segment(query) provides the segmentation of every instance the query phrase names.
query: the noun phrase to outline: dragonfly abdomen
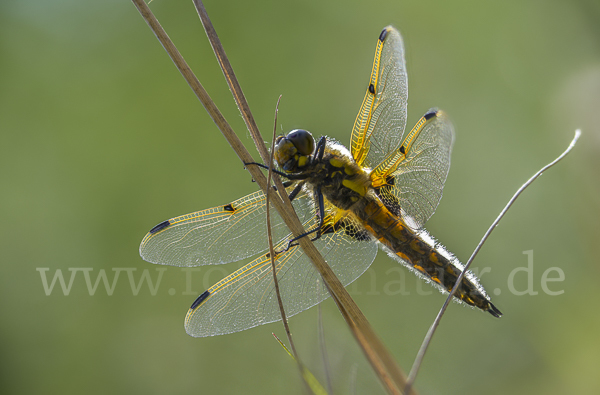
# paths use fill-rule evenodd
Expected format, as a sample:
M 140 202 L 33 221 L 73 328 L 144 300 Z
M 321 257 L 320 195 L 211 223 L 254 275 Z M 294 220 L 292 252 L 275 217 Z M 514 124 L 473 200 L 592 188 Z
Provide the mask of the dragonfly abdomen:
M 416 231 L 406 225 L 404 221 L 393 213 L 378 199 L 369 199 L 361 210 L 359 215 L 368 229 L 388 251 L 395 258 L 427 279 L 432 281 L 440 290 L 447 292 L 451 290 L 463 269 L 463 265 L 440 244 L 435 241 L 425 229 Z M 501 313 L 490 301 L 488 296 L 476 277 L 471 272 L 467 272 L 454 296 L 467 304 L 488 312 L 496 317 L 500 317 Z

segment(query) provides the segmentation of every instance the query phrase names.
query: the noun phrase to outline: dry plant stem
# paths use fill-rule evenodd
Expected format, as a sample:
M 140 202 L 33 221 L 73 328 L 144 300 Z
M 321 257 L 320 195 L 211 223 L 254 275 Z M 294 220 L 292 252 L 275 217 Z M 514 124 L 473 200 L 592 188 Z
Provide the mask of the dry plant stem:
M 275 251 L 273 245 L 271 224 L 270 215 L 270 196 L 275 192 L 268 187 L 268 192 L 266 195 L 266 211 L 267 233 L 271 265 L 275 291 L 277 298 L 281 316 L 291 350 L 299 370 L 299 375 L 305 386 L 307 393 L 311 393 L 311 387 L 306 381 L 303 371 L 303 366 L 296 349 L 292 337 L 280 292 L 275 259 Z M 280 95 L 277 102 L 275 113 L 273 134 L 272 138 L 271 153 L 268 160 L 269 166 L 267 181 L 267 185 L 270 186 L 273 174 L 273 157 L 276 131 L 278 108 L 281 99 Z
M 299 239 L 299 243 L 304 252 L 311 260 L 321 275 L 331 295 L 382 384 L 388 393 L 393 394 L 401 393 L 400 389 L 405 387 L 406 381 L 404 375 L 390 354 L 375 334 L 369 323 L 308 237 Z M 131 0 L 135 5 L 205 108 L 243 163 L 251 163 L 255 162 L 233 131 L 207 93 L 199 82 L 143 0 Z M 289 209 L 291 203 L 286 204 L 281 200 L 288 197 L 272 193 L 271 198 L 274 206 L 294 236 L 302 234 L 304 230 L 294 211 Z M 248 170 L 264 193 L 267 194 L 267 181 L 264 175 L 257 166 L 249 166 Z M 285 188 L 277 186 L 278 192 L 285 196 Z M 261 138 L 260 143 L 255 140 L 256 145 L 264 144 Z M 238 101 L 241 97 L 234 96 Z
M 204 7 L 202 2 L 198 0 L 194 0 L 194 4 L 196 8 L 218 61 L 221 66 L 231 91 L 234 97 L 239 110 L 243 117 L 248 129 L 255 140 L 259 140 L 262 142 L 261 136 L 243 92 L 221 43 Z M 269 158 L 269 154 L 263 142 L 256 145 L 260 155 L 264 163 L 268 162 Z
M 256 147 L 262 159 L 263 163 L 267 163 L 269 159 L 269 155 L 259 130 L 256 124 L 244 94 L 234 72 L 223 47 L 201 0 L 193 0 L 194 4 L 217 59 L 222 69 L 224 75 L 240 112 L 252 137 Z M 286 191 L 279 177 L 276 174 L 274 177 L 275 185 L 278 191 Z M 285 204 L 289 210 L 293 209 L 291 203 L 284 192 L 281 197 Z
M 236 153 L 244 163 L 249 163 L 254 161 L 237 136 L 233 131 L 206 91 L 191 70 L 166 33 L 143 0 L 131 0 L 139 11 L 173 61 L 176 66 L 190 86 L 193 91 L 204 106 L 206 110 L 225 137 Z M 266 185 L 266 179 L 260 170 L 253 166 L 248 169 L 261 188 L 265 191 Z
M 244 94 L 234 72 L 223 47 L 214 28 L 202 1 L 194 0 L 193 2 L 214 52 L 228 84 L 235 101 L 250 133 L 257 149 L 264 163 L 269 161 L 270 156 L 252 114 Z M 272 175 L 279 197 L 290 212 L 294 211 L 293 207 L 286 193 L 286 191 L 280 178 L 277 174 Z
M 350 383 L 349 390 L 349 394 L 352 395 L 356 395 L 356 380 L 358 368 L 358 364 L 354 363 L 351 368 L 350 373 L 349 381 Z
M 328 391 L 329 394 L 333 394 L 333 390 L 332 383 L 329 370 L 329 364 L 326 346 L 325 339 L 323 322 L 322 317 L 322 311 L 321 304 L 317 304 L 318 314 L 318 332 L 319 342 L 323 364 L 325 377 Z
M 409 374 L 405 391 L 408 392 L 412 386 L 415 380 L 423 359 L 437 327 L 451 300 L 469 267 L 487 239 L 506 213 L 523 191 L 545 171 L 560 161 L 572 150 L 581 134 L 581 130 L 576 130 L 574 137 L 567 149 L 553 161 L 545 166 L 531 177 L 527 182 L 522 185 L 509 201 L 505 207 L 484 235 L 467 262 L 462 273 L 458 277 L 452 290 L 448 296 L 444 304 L 438 313 L 435 320 L 428 331 Z
M 297 362 L 300 363 L 292 338 L 282 299 L 280 293 L 277 275 L 277 270 L 275 262 L 275 251 L 273 245 L 271 224 L 270 215 L 270 197 L 273 191 L 270 188 L 266 196 L 266 210 L 267 232 L 271 265 L 275 290 L 282 320 L 293 355 Z M 271 185 L 272 176 L 273 174 L 273 156 L 276 133 L 277 117 L 278 107 L 280 102 L 281 96 L 279 96 L 276 107 L 274 124 L 274 128 L 271 149 L 271 153 L 269 156 L 269 167 L 267 179 L 267 184 Z

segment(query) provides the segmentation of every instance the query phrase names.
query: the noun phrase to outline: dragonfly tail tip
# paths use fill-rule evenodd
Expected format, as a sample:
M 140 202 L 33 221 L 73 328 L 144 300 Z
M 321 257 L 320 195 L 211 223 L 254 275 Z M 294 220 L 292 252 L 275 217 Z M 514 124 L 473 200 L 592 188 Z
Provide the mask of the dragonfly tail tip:
M 499 318 L 503 315 L 501 311 L 494 305 L 490 302 L 487 303 L 489 303 L 487 311 L 492 315 L 497 318 Z

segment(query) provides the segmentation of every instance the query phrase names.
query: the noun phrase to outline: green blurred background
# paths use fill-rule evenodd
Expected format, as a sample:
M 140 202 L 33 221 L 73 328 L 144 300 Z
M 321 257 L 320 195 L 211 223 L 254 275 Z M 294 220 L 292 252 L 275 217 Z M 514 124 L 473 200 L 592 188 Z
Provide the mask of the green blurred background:
M 387 23 L 398 27 L 405 40 L 410 90 L 409 127 L 430 107 L 439 106 L 453 118 L 457 136 L 443 199 L 427 228 L 464 262 L 516 188 L 566 148 L 577 127 L 584 133 L 572 154 L 528 189 L 493 234 L 475 262 L 492 297 L 505 316 L 499 319 L 453 304 L 438 331 L 418 377 L 417 388 L 422 394 L 551 394 L 600 392 L 600 352 L 598 307 L 600 183 L 600 131 L 597 113 L 600 106 L 600 4 L 597 0 L 561 1 L 279 1 L 206 1 L 206 5 L 264 135 L 271 134 L 276 97 L 283 95 L 278 118 L 283 130 L 300 127 L 347 142 L 368 80 L 377 35 Z M 257 188 L 132 4 L 127 1 L 4 1 L 0 2 L 0 84 L 2 259 L 0 278 L 0 393 L 33 393 L 303 393 L 295 367 L 270 334 L 285 335 L 279 323 L 225 336 L 195 340 L 184 333 L 183 318 L 195 296 L 237 265 L 193 271 L 189 288 L 182 270 L 154 266 L 139 259 L 137 246 L 148 229 L 167 218 L 228 202 Z M 401 366 L 408 372 L 419 345 L 445 297 L 406 274 L 404 296 L 398 292 L 402 273 L 396 263 L 381 253 L 371 268 L 349 289 Z M 191 2 L 156 0 L 149 4 L 238 134 L 253 148 Z M 330 299 L 322 307 L 330 371 L 336 393 L 383 393 Z M 317 337 L 317 308 L 290 319 L 300 355 L 320 380 L 325 381 Z M 91 296 L 83 274 L 89 273 L 92 286 L 102 269 L 112 282 L 117 268 L 123 268 L 111 293 L 101 283 Z M 41 276 L 51 280 L 60 268 L 67 285 L 75 272 L 68 296 L 57 283 L 47 296 Z M 127 276 L 131 275 L 136 288 L 144 271 L 158 287 L 154 293 L 145 282 L 136 293 Z M 556 277 L 561 270 L 565 280 L 546 283 L 553 296 L 542 289 L 542 276 Z M 533 251 L 531 278 L 516 268 L 527 267 L 529 250 Z M 538 295 L 517 295 L 510 286 L 520 292 L 530 288 Z

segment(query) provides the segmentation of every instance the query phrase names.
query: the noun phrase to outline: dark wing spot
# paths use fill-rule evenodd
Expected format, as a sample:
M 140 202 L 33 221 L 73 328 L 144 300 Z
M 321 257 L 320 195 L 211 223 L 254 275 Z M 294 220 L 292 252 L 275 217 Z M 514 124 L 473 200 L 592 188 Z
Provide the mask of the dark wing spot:
M 231 206 L 233 205 L 229 204 L 223 207 L 224 211 L 234 212 L 236 210 Z
M 343 230 L 345 234 L 353 239 L 360 241 L 366 241 L 371 240 L 370 233 L 364 229 L 359 227 L 354 223 L 343 218 L 336 222 L 328 221 L 326 220 L 323 227 L 321 229 L 321 236 Z
M 351 222 L 344 218 L 333 225 L 337 229 L 343 229 L 346 235 L 358 241 L 367 241 L 371 239 L 369 232 L 362 228 L 358 227 L 356 223 Z
M 355 231 L 351 233 L 347 232 L 346 230 L 346 234 L 358 241 L 368 241 L 372 238 L 371 237 L 368 231 L 364 230 L 359 230 L 361 231 Z
M 170 225 L 170 223 L 167 219 L 167 221 L 162 222 L 157 225 L 148 232 L 152 234 L 158 232 L 161 230 L 162 230 Z
M 395 184 L 395 177 L 388 177 L 386 180 L 387 185 L 385 185 L 379 188 L 374 188 L 378 196 L 387 208 L 395 215 L 399 217 L 401 216 L 401 209 L 400 204 L 398 200 L 394 194 L 389 191 L 391 187 Z M 387 190 L 386 193 L 382 193 L 382 190 Z
M 432 118 L 437 115 L 437 112 L 438 110 L 434 108 L 435 109 L 430 109 L 424 116 L 425 119 L 428 120 Z
M 368 89 L 371 94 L 375 94 L 375 88 L 373 84 L 371 83 L 368 88 Z
M 190 308 L 192 310 L 196 309 L 210 294 L 211 293 L 207 290 L 198 297 L 193 303 Z
M 400 149 L 399 149 L 402 154 L 403 154 L 407 153 L 405 151 L 405 147 L 403 146 L 401 146 Z
M 381 42 L 385 42 L 384 41 L 387 35 L 387 28 L 384 28 L 380 34 L 379 39 Z

